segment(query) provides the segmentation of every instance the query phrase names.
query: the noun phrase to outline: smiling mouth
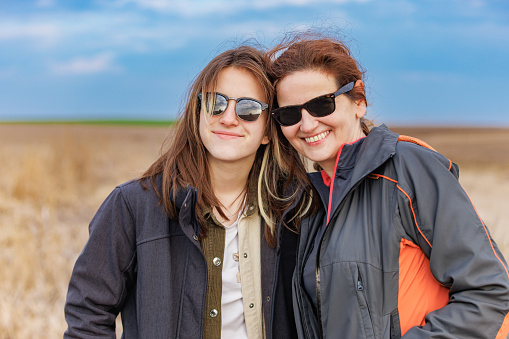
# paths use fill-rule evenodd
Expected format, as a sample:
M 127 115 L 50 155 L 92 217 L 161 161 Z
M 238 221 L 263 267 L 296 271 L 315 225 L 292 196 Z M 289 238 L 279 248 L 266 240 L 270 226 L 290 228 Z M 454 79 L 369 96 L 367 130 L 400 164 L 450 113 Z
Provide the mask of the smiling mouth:
M 324 138 L 331 133 L 329 132 L 331 131 L 327 131 L 322 133 L 321 133 L 315 136 L 307 138 L 304 138 L 307 143 L 311 143 L 316 142 L 323 139 Z
M 221 131 L 213 131 L 213 133 L 219 136 L 234 137 L 239 137 L 242 136 L 236 133 Z

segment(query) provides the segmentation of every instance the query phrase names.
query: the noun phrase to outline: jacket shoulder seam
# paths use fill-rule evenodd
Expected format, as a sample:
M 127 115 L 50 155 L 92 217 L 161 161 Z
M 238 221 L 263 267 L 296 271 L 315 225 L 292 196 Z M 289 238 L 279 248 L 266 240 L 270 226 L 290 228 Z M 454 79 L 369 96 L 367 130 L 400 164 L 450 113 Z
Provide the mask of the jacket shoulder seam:
M 379 178 L 387 180 L 392 182 L 396 184 L 396 186 L 401 193 L 407 198 L 411 210 L 414 223 L 419 233 L 424 239 L 428 245 L 432 248 L 431 242 L 426 237 L 421 229 L 417 220 L 416 214 L 415 210 L 413 206 L 412 200 L 409 194 L 400 186 L 398 181 L 387 176 L 379 174 L 373 173 L 372 173 L 368 175 L 368 177 L 374 179 L 379 179 Z
M 417 138 L 409 136 L 403 135 L 399 135 L 398 137 L 398 141 L 403 141 L 412 143 L 423 147 L 431 150 L 437 152 L 434 148 L 425 142 Z

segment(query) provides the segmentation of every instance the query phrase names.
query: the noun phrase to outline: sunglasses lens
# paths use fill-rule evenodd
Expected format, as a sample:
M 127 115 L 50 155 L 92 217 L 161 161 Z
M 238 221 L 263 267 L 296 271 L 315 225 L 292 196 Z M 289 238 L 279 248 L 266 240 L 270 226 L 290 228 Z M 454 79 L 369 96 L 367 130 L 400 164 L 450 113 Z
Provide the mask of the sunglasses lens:
M 226 110 L 228 102 L 227 101 L 224 97 L 217 93 L 216 92 L 213 109 L 211 110 L 212 114 L 213 115 L 217 115 L 221 114 Z M 208 106 L 213 104 L 210 101 L 210 93 L 208 93 L 207 96 L 207 107 L 210 107 Z
M 335 108 L 335 102 L 333 97 L 325 96 L 323 97 L 319 97 L 312 100 L 307 103 L 305 109 L 312 115 L 318 117 L 323 117 L 328 115 L 334 112 Z
M 285 107 L 274 110 L 274 116 L 276 120 L 279 123 L 283 126 L 289 126 L 293 125 L 297 123 L 301 120 L 301 115 L 300 108 L 296 107 Z
M 272 115 L 279 124 L 283 126 L 290 126 L 298 123 L 302 119 L 301 110 L 304 109 L 310 114 L 315 117 L 324 117 L 331 114 L 335 111 L 335 97 L 344 93 L 352 89 L 354 83 L 352 82 L 333 93 L 315 98 L 301 105 L 287 106 L 278 108 L 272 111 Z
M 255 121 L 260 115 L 262 111 L 261 104 L 255 101 L 247 99 L 239 100 L 236 106 L 236 112 L 239 118 L 245 121 Z
M 229 100 L 236 100 L 235 111 L 238 117 L 239 118 L 245 121 L 253 121 L 257 120 L 267 105 L 254 99 L 244 98 L 235 99 L 237 98 L 230 98 L 220 93 L 216 93 L 213 101 L 210 91 L 206 97 L 205 107 L 205 111 L 212 115 L 219 115 L 225 112 L 227 108 Z M 202 92 L 198 93 L 198 98 L 201 104 L 202 96 Z

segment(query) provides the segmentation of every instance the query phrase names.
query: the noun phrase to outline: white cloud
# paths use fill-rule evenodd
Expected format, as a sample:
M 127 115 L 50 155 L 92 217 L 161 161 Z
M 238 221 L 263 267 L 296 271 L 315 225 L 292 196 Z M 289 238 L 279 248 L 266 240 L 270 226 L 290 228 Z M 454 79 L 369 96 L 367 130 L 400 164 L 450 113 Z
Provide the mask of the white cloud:
M 59 35 L 59 31 L 58 27 L 54 24 L 49 22 L 26 22 L 7 20 L 2 19 L 0 25 L 0 40 L 18 39 L 29 38 L 36 39 L 41 41 L 41 39 L 46 40 L 53 40 Z
M 104 53 L 89 57 L 79 57 L 69 61 L 63 63 L 57 64 L 53 64 L 51 68 L 55 73 L 60 74 L 66 75 L 81 74 L 89 74 L 105 72 L 105 71 L 118 70 L 118 67 L 113 64 L 114 56 L 110 53 Z
M 150 50 L 165 50 L 179 48 L 193 30 L 193 25 L 178 19 L 170 21 L 164 20 L 155 20 L 138 12 L 112 11 L 80 12 L 59 12 L 26 15 L 6 20 L 6 16 L 0 15 L 0 50 L 2 50 L 2 44 L 7 42 L 16 44 L 24 49 L 30 50 L 36 47 L 44 47 L 49 53 L 60 52 L 66 54 L 70 52 L 82 54 L 88 54 L 107 49 L 114 49 L 121 53 L 128 51 L 144 52 Z
M 480 22 L 472 23 L 467 25 L 463 24 L 454 24 L 450 26 L 451 34 L 463 41 L 471 44 L 475 42 L 479 47 L 488 44 L 506 50 L 509 45 L 509 24 L 505 22 L 503 23 L 490 22 L 484 21 L 486 22 Z
M 56 4 L 56 0 L 37 0 L 35 4 L 36 7 L 46 8 L 55 6 Z
M 471 2 L 471 6 L 475 8 L 478 8 L 485 7 L 486 4 L 485 1 L 481 0 L 472 0 Z
M 166 13 L 173 13 L 189 17 L 201 16 L 213 13 L 238 12 L 236 11 L 253 9 L 262 10 L 286 6 L 297 7 L 309 5 L 326 4 L 344 4 L 353 2 L 360 3 L 364 3 L 372 0 L 259 0 L 255 1 L 251 0 L 239 0 L 235 1 L 225 0 L 216 0 L 214 1 L 206 0 L 117 0 L 111 4 L 116 7 L 123 7 L 127 5 L 132 4 L 141 8 Z
M 262 16 L 257 19 L 242 20 L 242 18 L 231 23 L 232 13 L 256 8 L 260 9 L 278 6 L 295 6 L 314 3 L 313 1 L 324 3 L 362 2 L 370 0 L 261 0 L 257 1 L 241 0 L 234 2 L 224 0 L 210 1 L 194 0 L 190 1 L 180 0 L 98 0 L 99 9 L 82 11 L 56 9 L 51 11 L 36 11 L 14 16 L 0 15 L 0 51 L 4 42 L 8 40 L 28 51 L 38 48 L 38 52 L 67 55 L 71 53 L 82 55 L 90 55 L 106 49 L 114 50 L 116 54 L 133 53 L 146 53 L 156 51 L 179 49 L 197 39 L 203 40 L 212 37 L 220 40 L 245 34 L 269 34 L 271 39 L 284 28 L 277 22 L 266 20 Z M 216 14 L 230 12 L 229 20 L 223 20 L 219 17 L 220 22 L 216 23 Z M 55 4 L 55 0 L 36 0 L 39 6 Z M 131 8 L 127 5 L 133 5 L 137 7 L 162 12 L 158 14 Z M 291 26 L 295 27 L 299 23 L 294 22 Z

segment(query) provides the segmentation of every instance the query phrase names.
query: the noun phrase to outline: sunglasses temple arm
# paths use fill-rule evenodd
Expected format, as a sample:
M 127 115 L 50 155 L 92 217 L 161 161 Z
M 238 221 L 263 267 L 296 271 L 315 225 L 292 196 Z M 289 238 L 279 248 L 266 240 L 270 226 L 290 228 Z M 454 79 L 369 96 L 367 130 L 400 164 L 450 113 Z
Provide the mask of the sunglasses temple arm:
M 336 96 L 338 96 L 340 95 L 348 92 L 352 90 L 355 84 L 355 82 L 351 82 L 342 87 L 337 91 L 333 94 Z

